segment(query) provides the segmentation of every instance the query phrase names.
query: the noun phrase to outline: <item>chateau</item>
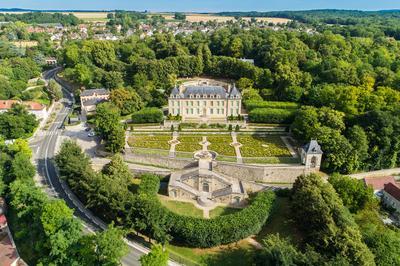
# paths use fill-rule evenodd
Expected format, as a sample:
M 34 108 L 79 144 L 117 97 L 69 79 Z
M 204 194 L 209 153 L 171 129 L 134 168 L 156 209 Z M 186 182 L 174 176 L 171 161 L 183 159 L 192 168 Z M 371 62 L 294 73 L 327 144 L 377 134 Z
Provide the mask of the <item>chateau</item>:
M 169 114 L 176 116 L 179 115 L 182 117 L 182 121 L 189 120 L 226 120 L 226 118 L 232 115 L 237 116 L 241 114 L 241 94 L 235 86 L 209 85 L 208 82 L 204 83 L 192 84 L 188 83 L 179 87 L 175 87 L 172 91 L 168 101 L 168 108 Z

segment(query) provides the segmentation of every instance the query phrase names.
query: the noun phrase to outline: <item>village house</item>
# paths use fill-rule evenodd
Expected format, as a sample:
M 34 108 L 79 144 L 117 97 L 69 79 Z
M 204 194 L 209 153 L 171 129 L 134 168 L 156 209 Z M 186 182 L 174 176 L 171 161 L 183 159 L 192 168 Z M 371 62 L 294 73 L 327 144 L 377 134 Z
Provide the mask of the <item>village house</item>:
M 171 93 L 168 102 L 168 106 L 169 114 L 174 116 L 179 115 L 182 117 L 182 121 L 189 120 L 225 120 L 230 116 L 236 116 L 241 115 L 241 94 L 235 86 L 227 86 L 226 88 L 221 85 L 208 85 L 208 81 L 203 83 L 193 85 L 189 84 L 183 85 L 179 87 L 175 87 Z
M 386 176 L 382 177 L 367 177 L 363 179 L 365 185 L 368 186 L 372 187 L 373 190 L 376 195 L 380 195 L 386 184 L 392 183 L 395 184 L 395 180 L 393 176 Z
M 80 96 L 82 113 L 88 114 L 91 113 L 95 112 L 97 104 L 104 102 L 108 100 L 110 96 L 110 94 L 109 90 L 105 89 L 89 89 L 91 90 L 86 90 L 82 91 Z
M 400 188 L 394 183 L 389 183 L 384 185 L 382 199 L 385 205 L 391 207 L 395 209 L 397 213 L 400 213 Z
M 10 100 L 0 100 L 0 113 L 2 113 L 6 112 L 11 109 L 14 104 L 19 104 L 24 105 L 29 113 L 35 115 L 36 119 L 41 120 L 43 120 L 47 118 L 48 114 L 46 107 L 46 106 L 40 103 L 32 101 L 28 101 Z

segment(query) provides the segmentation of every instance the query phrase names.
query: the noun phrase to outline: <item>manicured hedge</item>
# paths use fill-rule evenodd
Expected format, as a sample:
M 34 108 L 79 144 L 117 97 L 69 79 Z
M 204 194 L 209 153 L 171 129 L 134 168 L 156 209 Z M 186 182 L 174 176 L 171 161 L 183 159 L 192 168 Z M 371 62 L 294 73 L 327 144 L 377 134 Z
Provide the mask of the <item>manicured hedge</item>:
M 249 112 L 249 118 L 250 122 L 259 123 L 283 124 L 288 124 L 292 123 L 295 117 L 296 110 L 290 109 L 284 109 L 264 108 L 256 108 Z
M 251 101 L 246 101 L 245 104 L 247 111 L 252 111 L 253 109 L 260 108 L 264 108 L 283 109 L 291 109 L 291 110 L 300 108 L 298 107 L 300 106 L 296 103 L 292 102 L 269 101 L 253 101 L 249 100 Z
M 163 114 L 161 110 L 157 108 L 145 108 L 141 110 L 132 114 L 132 122 L 135 123 L 161 123 L 163 120 Z
M 232 214 L 220 216 L 212 219 L 205 219 L 185 216 L 176 214 L 161 205 L 155 193 L 158 190 L 160 182 L 158 177 L 153 175 L 144 175 L 139 188 L 139 192 L 147 197 L 138 197 L 148 200 L 151 198 L 158 203 L 157 208 L 152 211 L 156 214 L 150 216 L 164 217 L 164 219 L 168 225 L 165 227 L 169 228 L 169 233 L 173 239 L 192 247 L 199 247 L 203 248 L 226 244 L 241 240 L 251 235 L 258 233 L 268 218 L 274 206 L 275 194 L 273 191 L 269 191 L 259 192 L 251 201 L 250 205 L 244 209 L 238 212 Z M 154 208 L 154 204 L 144 204 L 147 205 Z M 148 209 L 145 214 L 145 216 L 149 216 Z

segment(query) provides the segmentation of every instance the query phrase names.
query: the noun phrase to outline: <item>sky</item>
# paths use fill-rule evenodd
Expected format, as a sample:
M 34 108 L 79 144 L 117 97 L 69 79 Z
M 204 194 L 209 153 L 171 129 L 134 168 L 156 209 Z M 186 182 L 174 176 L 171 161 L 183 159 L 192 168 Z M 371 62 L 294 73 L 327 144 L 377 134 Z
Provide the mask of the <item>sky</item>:
M 290 10 L 328 9 L 345 9 L 368 10 L 400 9 L 400 0 L 0 0 L 0 8 L 48 9 L 55 10 L 55 9 L 92 10 L 113 10 L 117 9 L 142 11 L 146 10 L 155 12 L 160 11 L 212 12 L 227 11 L 267 11 Z

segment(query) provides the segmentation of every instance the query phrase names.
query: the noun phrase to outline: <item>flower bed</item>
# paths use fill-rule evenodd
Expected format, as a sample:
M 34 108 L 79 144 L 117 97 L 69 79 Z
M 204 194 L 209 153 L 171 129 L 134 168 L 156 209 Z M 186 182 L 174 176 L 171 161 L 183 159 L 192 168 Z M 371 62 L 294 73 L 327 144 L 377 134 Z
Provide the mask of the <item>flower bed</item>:
M 216 152 L 220 155 L 225 156 L 236 156 L 236 154 L 234 148 L 229 144 L 232 143 L 232 139 L 230 135 L 224 134 L 226 135 L 207 135 L 207 139 L 211 144 L 208 148 L 208 149 Z
M 171 145 L 167 143 L 173 138 L 169 135 L 133 135 L 129 137 L 128 142 L 129 146 L 136 148 L 147 148 L 154 149 L 169 150 Z
M 237 138 L 238 140 L 243 146 L 240 148 L 242 157 L 290 157 L 291 155 L 289 151 L 283 142 L 280 138 L 280 136 L 260 135 L 238 135 Z
M 176 145 L 176 151 L 190 152 L 194 152 L 202 149 L 202 146 L 198 143 L 202 141 L 202 137 L 201 136 L 187 135 L 182 135 L 178 137 L 178 139 L 180 142 L 180 144 Z

